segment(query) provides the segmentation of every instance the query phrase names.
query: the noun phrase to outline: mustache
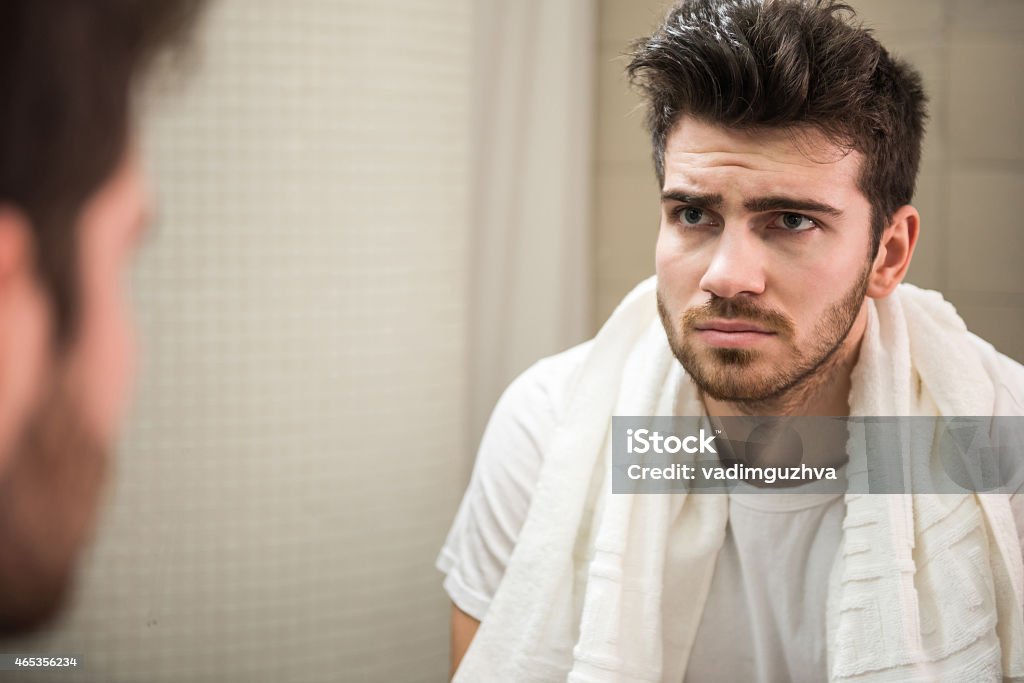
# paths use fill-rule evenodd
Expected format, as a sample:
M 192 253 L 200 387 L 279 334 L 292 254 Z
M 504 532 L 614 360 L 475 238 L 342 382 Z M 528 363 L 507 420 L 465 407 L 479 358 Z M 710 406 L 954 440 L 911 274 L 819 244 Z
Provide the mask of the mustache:
M 795 328 L 795 323 L 788 315 L 776 309 L 755 304 L 748 299 L 713 297 L 702 305 L 688 309 L 682 314 L 681 319 L 684 330 L 693 330 L 698 325 L 714 319 L 741 320 L 757 324 L 783 337 L 791 337 Z

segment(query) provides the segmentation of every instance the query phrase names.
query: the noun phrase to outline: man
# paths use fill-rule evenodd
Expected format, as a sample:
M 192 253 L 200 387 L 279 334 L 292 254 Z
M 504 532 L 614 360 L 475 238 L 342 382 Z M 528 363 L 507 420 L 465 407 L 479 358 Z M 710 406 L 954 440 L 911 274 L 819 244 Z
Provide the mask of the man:
M 452 667 L 456 680 L 686 681 L 995 680 L 1024 675 L 1024 610 L 1021 605 L 1022 559 L 1013 517 L 1024 520 L 1019 499 L 968 494 L 947 505 L 941 496 L 852 496 L 826 492 L 751 496 L 613 496 L 601 465 L 611 415 L 704 415 L 708 420 L 747 415 L 1024 415 L 1024 369 L 970 333 L 942 297 L 901 284 L 918 240 L 921 219 L 911 203 L 920 156 L 926 104 L 919 76 L 852 21 L 852 10 L 824 0 L 683 0 L 650 37 L 637 42 L 627 72 L 645 96 L 663 209 L 655 256 L 656 276 L 629 295 L 593 340 L 535 364 L 509 386 L 492 414 L 465 497 L 438 560 L 452 607 Z
M 200 4 L 190 0 L 10 0 L 0 4 L 0 88 L 5 103 L 0 108 L 0 633 L 7 635 L 38 627 L 57 612 L 68 593 L 77 557 L 92 530 L 113 441 L 133 376 L 132 328 L 126 300 L 126 273 L 149 217 L 148 199 L 135 142 L 133 91 L 157 53 L 184 38 Z

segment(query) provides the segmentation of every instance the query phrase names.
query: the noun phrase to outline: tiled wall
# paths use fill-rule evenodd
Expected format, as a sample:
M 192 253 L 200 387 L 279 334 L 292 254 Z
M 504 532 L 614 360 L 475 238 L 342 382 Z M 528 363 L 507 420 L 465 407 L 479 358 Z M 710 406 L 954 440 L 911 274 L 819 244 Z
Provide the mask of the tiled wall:
M 907 280 L 924 287 L 939 289 L 955 304 L 970 328 L 1006 353 L 1024 362 L 1024 157 L 1024 76 L 1024 1 L 1015 0 L 852 0 L 851 4 L 889 50 L 911 61 L 922 73 L 931 101 L 931 115 L 915 203 L 922 216 L 922 233 Z M 630 286 L 653 272 L 653 252 L 659 217 L 656 184 L 639 99 L 629 91 L 623 73 L 628 42 L 651 31 L 671 2 L 666 0 L 601 0 L 599 18 L 597 117 L 595 148 L 595 330 Z

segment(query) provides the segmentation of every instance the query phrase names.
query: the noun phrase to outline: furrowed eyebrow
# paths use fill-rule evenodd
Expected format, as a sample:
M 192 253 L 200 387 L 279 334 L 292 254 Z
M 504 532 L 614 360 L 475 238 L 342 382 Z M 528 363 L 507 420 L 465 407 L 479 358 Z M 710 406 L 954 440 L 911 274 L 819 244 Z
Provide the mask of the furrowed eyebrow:
M 703 194 L 691 192 L 684 190 L 675 189 L 663 191 L 661 196 L 662 202 L 669 201 L 675 201 L 696 207 L 713 209 L 718 208 L 724 203 L 723 196 L 719 194 Z
M 744 201 L 744 209 L 753 212 L 759 212 L 780 211 L 784 210 L 813 212 L 835 217 L 843 216 L 843 212 L 839 209 L 830 205 L 812 200 L 779 195 L 754 198 Z M 662 202 L 675 201 L 699 208 L 718 209 L 724 204 L 724 197 L 720 194 L 704 194 L 683 189 L 671 189 L 663 191 L 661 196 Z
M 744 202 L 744 208 L 753 212 L 762 212 L 786 210 L 815 212 L 835 217 L 842 216 L 842 211 L 832 206 L 811 200 L 782 196 L 769 196 L 760 198 L 754 198 Z

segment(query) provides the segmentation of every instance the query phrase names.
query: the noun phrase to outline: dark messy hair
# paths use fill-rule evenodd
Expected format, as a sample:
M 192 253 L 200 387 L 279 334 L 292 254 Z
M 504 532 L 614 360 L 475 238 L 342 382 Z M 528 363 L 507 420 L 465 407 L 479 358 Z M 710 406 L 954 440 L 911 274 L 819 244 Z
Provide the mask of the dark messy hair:
M 627 72 L 631 83 L 643 94 L 648 104 L 646 122 L 652 138 L 654 162 L 659 182 L 663 184 L 666 140 L 674 124 L 684 115 L 727 127 L 741 129 L 776 128 L 797 131 L 816 130 L 841 147 L 862 152 L 864 159 L 857 184 L 872 206 L 872 254 L 877 253 L 881 233 L 896 209 L 912 200 L 921 153 L 926 101 L 919 74 L 910 65 L 890 55 L 865 27 L 852 22 L 856 14 L 848 5 L 826 0 L 684 0 L 671 9 L 660 29 L 633 44 Z
M 57 343 L 66 344 L 74 326 L 77 307 L 76 293 L 77 219 L 86 201 L 113 172 L 125 152 L 131 126 L 133 85 L 163 48 L 182 43 L 199 12 L 203 0 L 4 0 L 0 5 L 0 90 L 4 101 L 0 108 L 0 205 L 12 205 L 25 216 L 33 232 L 37 272 L 53 303 Z

